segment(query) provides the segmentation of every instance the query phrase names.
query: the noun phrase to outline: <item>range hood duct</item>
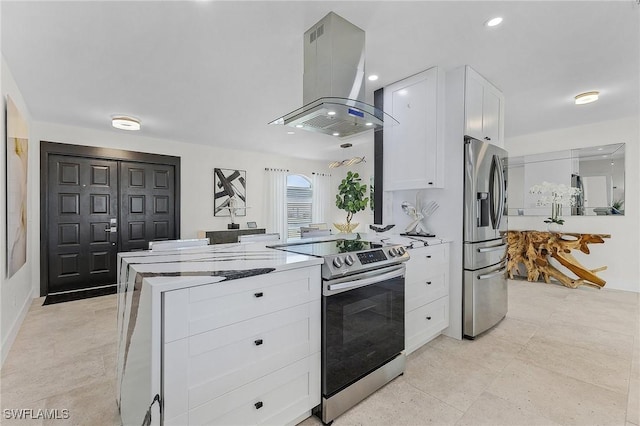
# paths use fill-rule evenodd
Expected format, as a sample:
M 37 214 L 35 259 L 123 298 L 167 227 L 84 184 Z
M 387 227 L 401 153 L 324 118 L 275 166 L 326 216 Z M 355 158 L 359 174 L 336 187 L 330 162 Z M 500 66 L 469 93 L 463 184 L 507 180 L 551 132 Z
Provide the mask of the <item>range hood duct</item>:
M 278 124 L 344 138 L 369 130 L 382 128 L 383 124 L 398 124 L 394 118 L 364 101 L 365 75 L 365 32 L 338 15 L 330 12 L 304 34 L 303 107 L 289 113 L 269 123 Z

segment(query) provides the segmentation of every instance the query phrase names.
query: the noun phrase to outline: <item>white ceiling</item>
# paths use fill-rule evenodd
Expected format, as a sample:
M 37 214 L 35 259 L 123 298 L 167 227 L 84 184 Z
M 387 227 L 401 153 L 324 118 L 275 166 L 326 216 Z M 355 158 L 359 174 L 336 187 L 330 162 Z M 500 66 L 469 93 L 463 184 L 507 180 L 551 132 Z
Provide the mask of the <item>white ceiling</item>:
M 327 1 L 240 2 L 236 1 L 125 1 L 15 2 L 1 1 L 2 52 L 23 95 L 34 120 L 108 130 L 112 114 L 127 114 L 142 118 L 144 136 L 316 158 L 333 158 L 341 141 L 328 136 L 301 132 L 287 136 L 286 128 L 266 123 L 302 105 L 302 33 L 332 10 L 366 31 L 366 71 L 380 75 L 380 79 L 367 87 L 367 99 L 371 104 L 374 90 L 438 64 L 448 70 L 467 63 L 499 87 L 506 95 L 505 137 L 639 115 L 640 35 L 640 8 L 635 0 L 610 1 L 440 1 L 409 2 Z M 575 106 L 572 101 L 577 93 L 599 89 L 602 98 L 594 104 Z M 491 30 L 483 26 L 488 17 L 504 16 L 504 24 Z

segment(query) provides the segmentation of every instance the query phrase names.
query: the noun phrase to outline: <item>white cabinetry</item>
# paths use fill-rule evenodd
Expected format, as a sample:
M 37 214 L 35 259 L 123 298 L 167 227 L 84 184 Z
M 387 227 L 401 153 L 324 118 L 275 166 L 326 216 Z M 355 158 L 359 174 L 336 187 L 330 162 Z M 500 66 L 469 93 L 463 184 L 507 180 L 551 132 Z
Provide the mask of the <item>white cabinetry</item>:
M 483 77 L 470 67 L 467 66 L 465 72 L 465 135 L 481 140 L 487 141 L 499 146 L 503 147 L 504 143 L 504 97 L 498 89 Z
M 443 108 L 439 107 L 439 103 L 443 102 L 444 95 L 443 77 L 438 67 L 434 67 L 385 87 L 384 92 L 384 109 L 400 123 L 383 128 L 384 152 L 384 191 L 430 188 L 442 188 L 444 184 L 444 154 L 443 131 L 444 119 Z
M 405 283 L 405 348 L 407 354 L 411 353 L 440 334 L 449 324 L 449 244 L 445 244 L 410 249 L 410 259 L 407 264 Z
M 179 424 L 285 424 L 301 420 L 310 409 L 320 403 L 320 303 L 321 287 L 319 266 L 267 274 L 249 278 L 165 292 L 164 296 L 163 379 L 164 425 Z

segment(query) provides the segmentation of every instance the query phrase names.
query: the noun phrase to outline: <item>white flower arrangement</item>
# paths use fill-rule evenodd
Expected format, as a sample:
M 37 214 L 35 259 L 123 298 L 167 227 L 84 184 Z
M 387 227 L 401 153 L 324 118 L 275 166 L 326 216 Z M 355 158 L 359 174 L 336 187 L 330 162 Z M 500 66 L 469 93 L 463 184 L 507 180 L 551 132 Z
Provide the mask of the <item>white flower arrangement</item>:
M 562 205 L 568 205 L 575 206 L 577 201 L 577 196 L 581 193 L 581 189 L 572 187 L 562 184 L 550 183 L 545 181 L 540 185 L 534 185 L 530 188 L 529 192 L 533 194 L 539 194 L 539 196 L 536 205 L 539 206 L 552 205 L 551 217 L 544 221 L 545 223 L 563 225 L 565 221 L 559 217 L 562 215 Z
M 568 186 L 564 184 L 557 184 L 544 181 L 541 185 L 532 185 L 529 192 L 533 194 L 539 194 L 540 196 L 537 201 L 537 206 L 543 206 L 553 204 L 568 205 L 575 206 L 577 196 L 581 194 L 581 189 Z

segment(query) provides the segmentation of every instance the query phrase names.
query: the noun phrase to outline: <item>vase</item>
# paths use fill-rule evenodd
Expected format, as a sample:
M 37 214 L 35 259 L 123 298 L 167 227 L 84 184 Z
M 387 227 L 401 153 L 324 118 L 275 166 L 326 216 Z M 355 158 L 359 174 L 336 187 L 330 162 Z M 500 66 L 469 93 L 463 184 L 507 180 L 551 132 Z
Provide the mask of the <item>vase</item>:
M 562 225 L 559 224 L 554 222 L 552 222 L 548 224 L 548 231 L 552 233 L 560 233 Z
M 334 226 L 342 233 L 350 233 L 354 230 L 359 226 L 359 223 L 334 223 Z
M 558 221 L 560 220 L 562 213 L 562 204 L 556 203 L 552 203 L 551 208 L 551 215 L 550 220 L 551 220 L 548 224 L 548 231 L 556 233 L 561 232 L 562 226 Z

